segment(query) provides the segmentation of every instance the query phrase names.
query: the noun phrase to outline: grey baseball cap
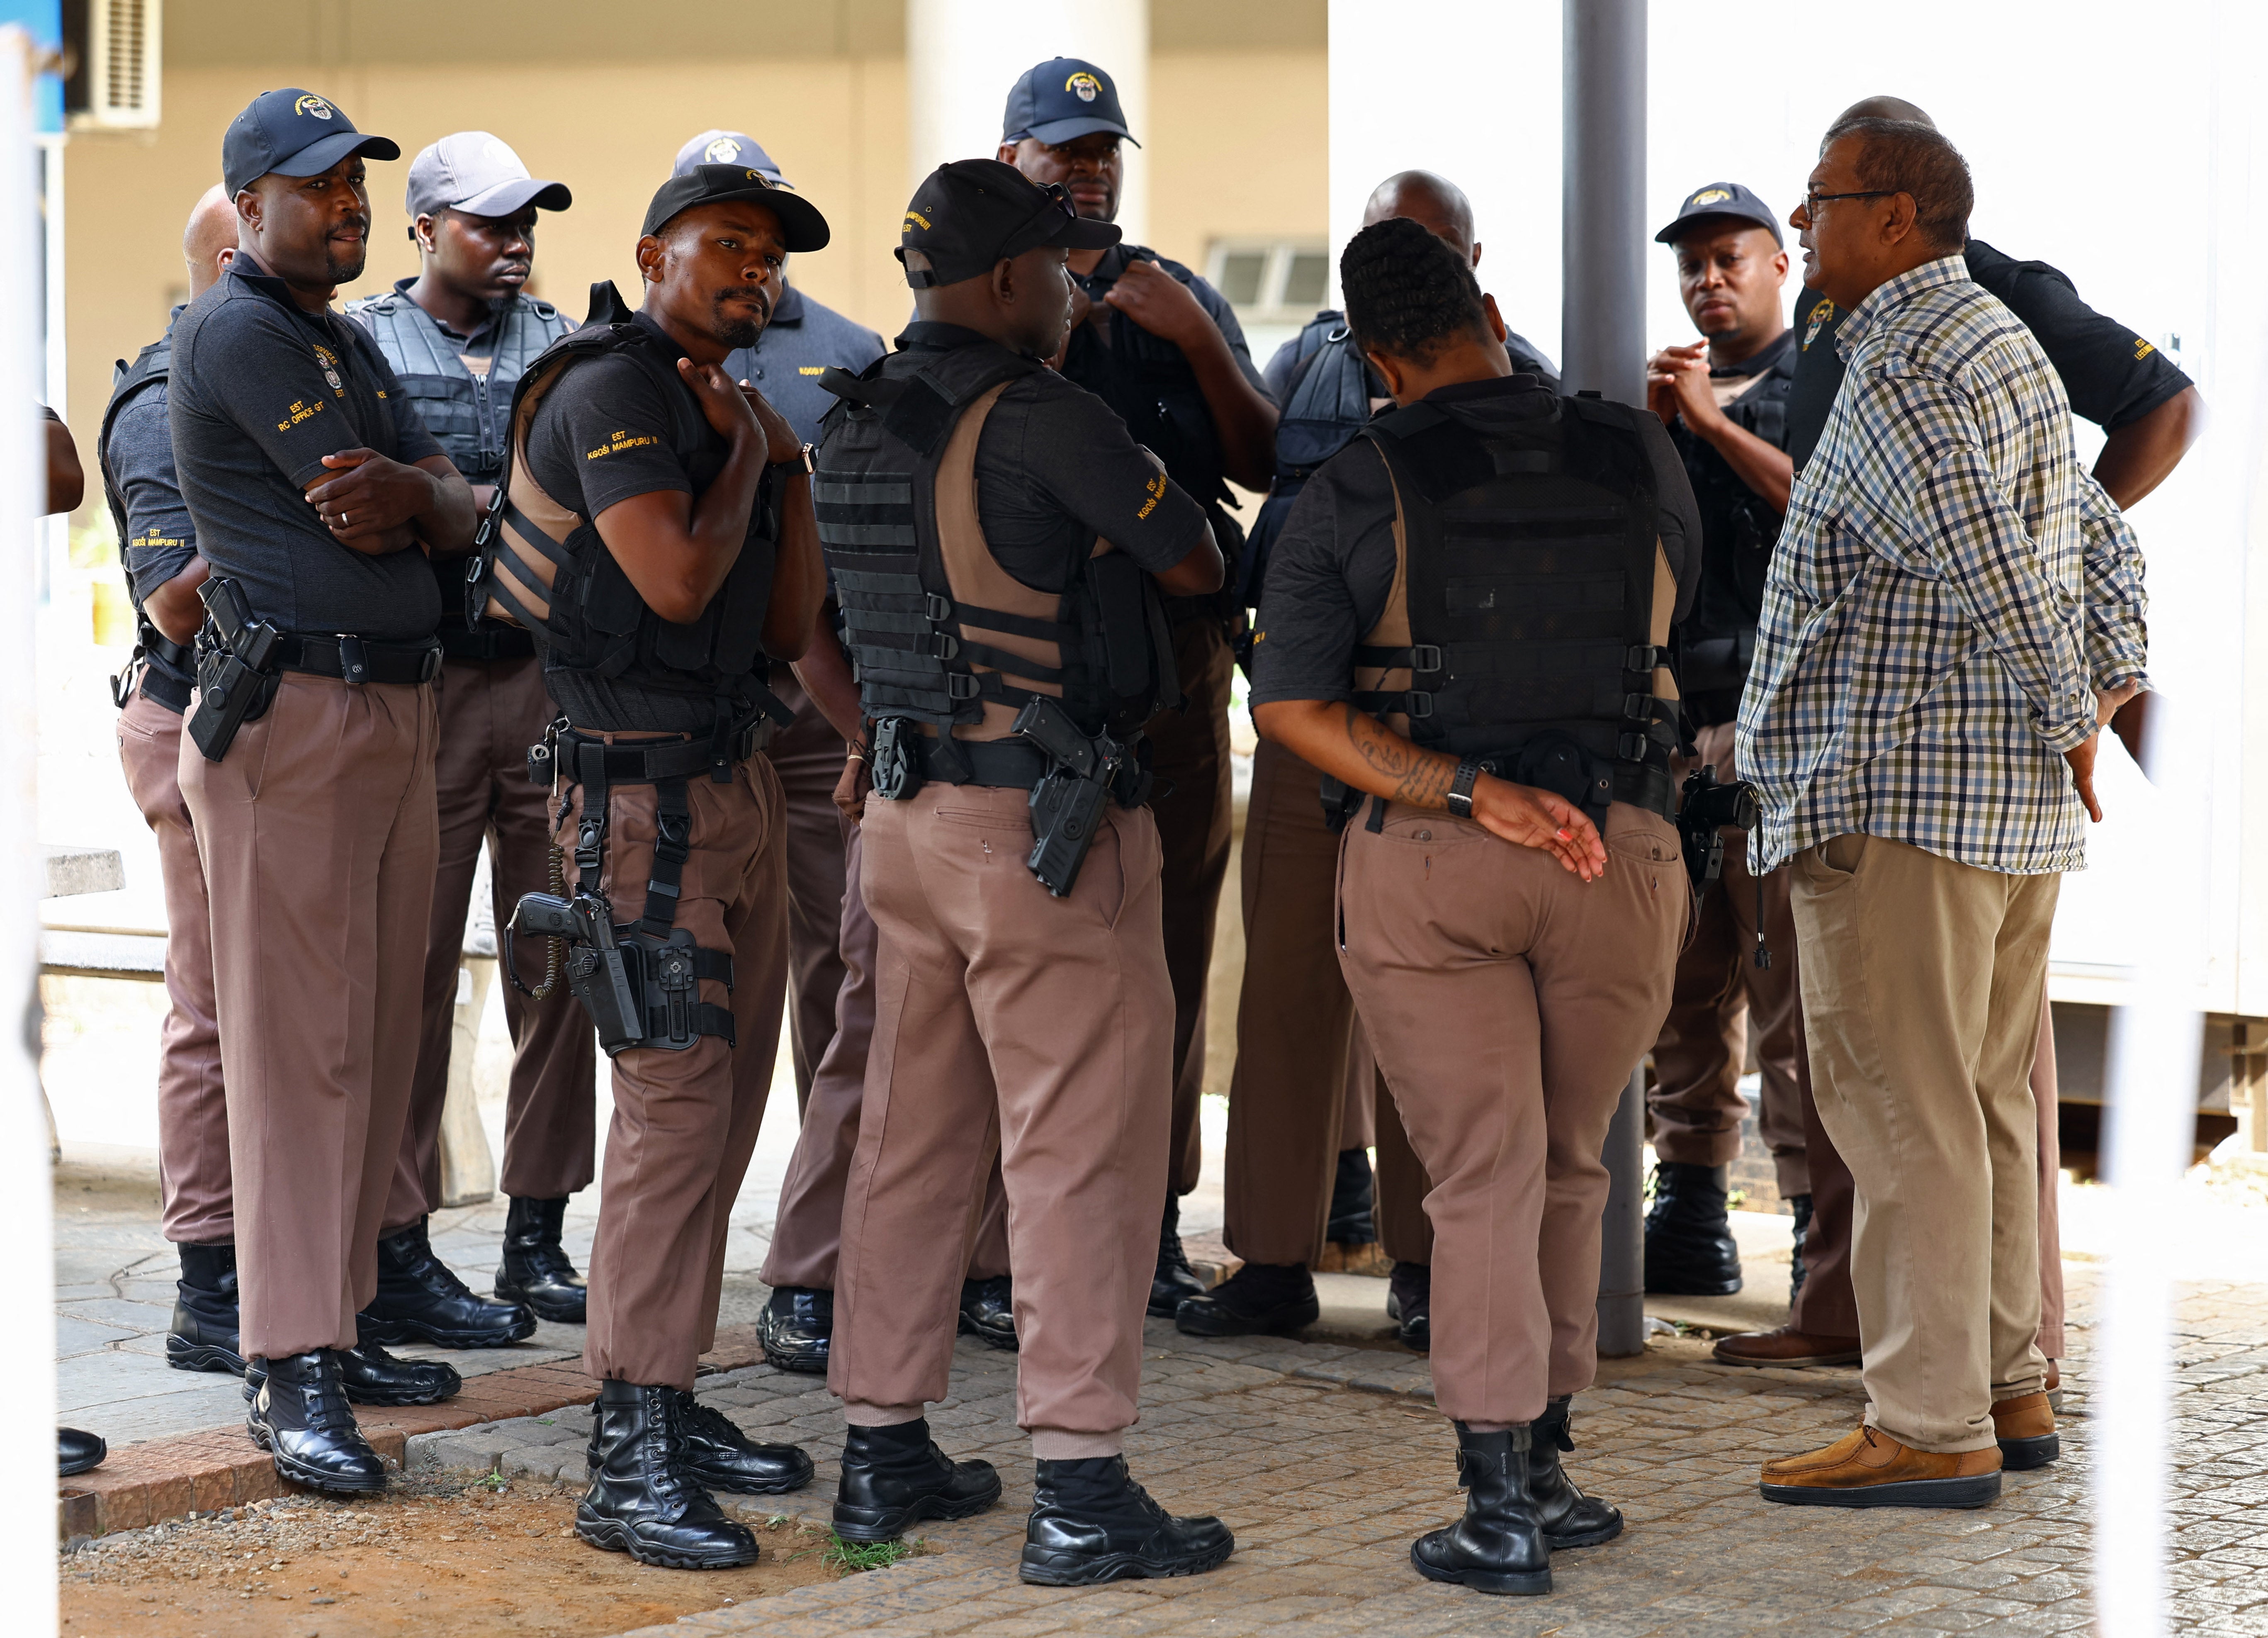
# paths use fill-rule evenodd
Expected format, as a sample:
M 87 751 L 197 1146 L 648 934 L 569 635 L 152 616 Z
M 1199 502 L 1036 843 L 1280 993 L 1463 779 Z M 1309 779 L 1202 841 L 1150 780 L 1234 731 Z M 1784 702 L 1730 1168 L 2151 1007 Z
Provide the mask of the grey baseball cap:
M 513 216 L 532 202 L 541 209 L 561 210 L 571 205 L 571 191 L 562 182 L 534 179 L 510 146 L 490 133 L 475 130 L 451 134 L 417 153 L 410 166 L 406 197 L 406 210 L 413 218 L 451 208 L 478 218 Z
M 672 173 L 682 177 L 703 164 L 739 166 L 757 170 L 776 187 L 793 188 L 768 152 L 747 133 L 714 128 L 692 137 L 678 151 Z

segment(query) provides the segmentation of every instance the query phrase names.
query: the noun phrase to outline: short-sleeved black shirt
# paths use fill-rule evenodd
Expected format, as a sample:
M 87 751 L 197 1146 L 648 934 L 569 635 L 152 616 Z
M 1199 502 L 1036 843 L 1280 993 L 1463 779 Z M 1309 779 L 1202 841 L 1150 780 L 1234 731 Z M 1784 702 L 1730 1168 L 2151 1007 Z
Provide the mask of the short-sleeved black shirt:
M 2146 338 L 2087 306 L 2066 275 L 2045 262 L 2018 261 L 1973 238 L 1964 251 L 1970 275 L 2030 329 L 2060 378 L 2073 413 L 2112 432 L 2141 418 L 2194 384 Z M 1799 472 L 1822 434 L 1843 378 L 1844 364 L 1833 343 L 1844 314 L 1833 302 L 1807 286 L 1798 300 L 1796 331 L 1800 348 L 1788 406 L 1788 453 Z
M 216 575 L 239 583 L 254 616 L 290 631 L 357 634 L 379 640 L 410 641 L 431 637 L 439 618 L 438 593 L 425 553 L 414 548 L 373 557 L 335 540 L 303 492 L 331 475 L 321 457 L 361 446 L 407 464 L 443 454 L 365 331 L 336 314 L 308 314 L 292 302 L 287 287 L 243 253 L 174 322 L 168 418 L 176 469 L 200 550 Z
M 1160 474 L 1118 416 L 1100 398 L 1053 371 L 1041 370 L 1009 382 L 994 402 L 978 439 L 976 465 L 979 518 L 993 555 L 1014 578 L 1037 589 L 1059 593 L 1099 537 L 1108 540 L 1147 572 L 1167 571 L 1194 550 L 1207 526 L 1205 513 L 1188 493 Z M 898 339 L 902 350 L 945 350 L 985 342 L 984 336 L 957 326 L 917 321 Z
M 1367 439 L 1359 438 L 1315 472 L 1294 503 L 1274 551 L 1258 614 L 1250 697 L 1255 705 L 1286 699 L 1345 700 L 1351 694 L 1354 650 L 1384 612 L 1395 571 L 1394 492 L 1382 454 Z M 1677 617 L 1690 609 L 1702 564 L 1701 528 L 1682 461 L 1656 417 L 1636 417 L 1655 474 L 1660 539 L 1678 585 Z M 1436 389 L 1426 400 L 1476 431 L 1489 432 L 1550 414 L 1557 398 L 1533 376 L 1516 374 Z
M 180 574 L 198 553 L 195 529 L 176 478 L 171 440 L 167 382 L 161 379 L 144 383 L 113 416 L 102 457 L 116 484 L 125 513 L 127 535 L 122 550 L 129 594 L 138 612 L 150 594 Z M 152 653 L 144 658 L 160 694 L 168 701 L 183 697 L 195 682 L 185 669 L 170 665 L 162 656 Z

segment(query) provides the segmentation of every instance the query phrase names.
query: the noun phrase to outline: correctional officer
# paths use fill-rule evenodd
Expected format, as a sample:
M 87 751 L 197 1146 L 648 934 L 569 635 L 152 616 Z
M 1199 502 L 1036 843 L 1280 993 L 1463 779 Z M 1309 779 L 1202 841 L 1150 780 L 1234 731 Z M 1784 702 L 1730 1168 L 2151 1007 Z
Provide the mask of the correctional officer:
M 423 1030 L 411 1104 L 379 1244 L 380 1284 L 365 1324 L 379 1338 L 467 1347 L 501 1346 L 531 1334 L 536 1317 L 578 1324 L 585 1319 L 585 1286 L 560 1243 L 564 1206 L 593 1177 L 595 1051 L 591 1025 L 562 987 L 539 1002 L 506 982 L 502 1000 L 515 1050 L 508 1088 L 501 1184 L 509 1202 L 496 1302 L 475 1297 L 429 1246 L 427 1214 L 442 1205 L 439 1137 L 447 1090 L 465 924 L 482 845 L 487 843 L 496 925 L 504 926 L 523 893 L 544 890 L 551 876 L 546 792 L 527 780 L 526 753 L 555 716 L 528 633 L 498 625 L 471 631 L 465 618 L 465 560 L 437 557 L 432 565 L 442 606 L 437 786 L 441 852 L 424 963 Z M 421 273 L 346 308 L 372 335 L 426 425 L 487 508 L 504 469 L 512 392 L 528 364 L 573 325 L 557 308 L 528 295 L 538 210 L 565 210 L 572 198 L 563 183 L 533 179 L 512 150 L 487 131 L 454 133 L 419 152 L 409 167 L 406 206 Z
M 894 1539 L 922 1516 L 966 1517 L 998 1500 L 1000 1480 L 988 1463 L 949 1461 L 931 1441 L 924 1407 L 948 1392 L 956 1287 L 994 1154 L 1005 1174 L 1020 1355 L 1018 1420 L 1031 1433 L 1038 1475 L 1020 1574 L 1054 1586 L 1204 1571 L 1226 1559 L 1233 1540 L 1214 1518 L 1172 1519 L 1126 1475 L 1122 1436 L 1137 1417 L 1150 1228 L 1165 1190 L 1173 1001 L 1161 941 L 1158 830 L 1146 808 L 1140 726 L 1174 684 L 1160 594 L 1201 597 L 1219 587 L 1223 569 L 1203 508 L 1159 469 L 1107 405 L 1043 365 L 1063 347 L 1072 289 L 1065 257 L 1114 247 L 1119 232 L 997 160 L 966 160 L 932 173 L 907 207 L 899 253 L 919 313 L 896 351 L 858 379 L 828 378 L 845 401 L 822 446 L 821 525 L 873 734 L 873 787 L 862 823 L 864 895 L 880 933 L 878 1013 L 843 1226 L 831 1386 L 849 1422 L 834 1528 L 848 1540 Z
M 1311 478 L 1277 544 L 1255 648 L 1258 730 L 1369 798 L 1343 836 L 1338 941 L 1347 982 L 1427 1175 L 1441 1308 L 1431 1342 L 1436 1399 L 1456 1425 L 1466 1517 L 1412 1544 L 1412 1563 L 1424 1575 L 1500 1594 L 1550 1590 L 1549 1552 L 1619 1534 L 1618 1512 L 1579 1493 L 1559 1468 L 1572 1396 L 1593 1379 L 1605 1132 L 1630 1070 L 1660 1028 L 1690 904 L 1667 760 L 1676 742 L 1675 690 L 1664 664 L 1673 611 L 1690 603 L 1699 565 L 1690 497 L 1675 453 L 1654 417 L 1590 397 L 1561 398 L 1510 366 L 1500 320 L 1458 252 L 1415 222 L 1395 218 L 1363 228 L 1342 256 L 1349 325 L 1398 405 Z
M 262 92 L 231 122 L 222 145 L 224 179 L 239 219 L 236 258 L 173 324 L 168 410 L 177 478 L 209 576 L 195 700 L 186 720 L 178 774 L 206 878 L 240 1271 L 240 1350 L 260 1381 L 247 1422 L 284 1479 L 346 1493 L 382 1490 L 386 1470 L 357 1429 L 346 1402 L 430 1402 L 456 1391 L 447 1366 L 394 1362 L 356 1324 L 377 1288 L 376 1243 L 414 1074 L 420 968 L 437 858 L 434 786 L 438 598 L 426 557 L 465 551 L 474 530 L 474 500 L 365 333 L 328 309 L 335 288 L 361 276 L 371 223 L 364 158 L 397 159 L 396 144 L 361 133 L 328 99 L 294 88 Z
M 1695 607 L 1675 631 L 1679 680 L 1697 749 L 1672 768 L 1681 783 L 1692 769 L 1710 765 L 1719 782 L 1734 781 L 1733 731 L 1761 611 L 1764 579 L 1793 480 L 1784 446 L 1796 339 L 1786 324 L 1782 290 L 1789 262 L 1774 212 L 1739 183 L 1713 181 L 1692 191 L 1655 240 L 1674 249 L 1681 297 L 1704 341 L 1662 350 L 1649 363 L 1649 400 L 1682 456 L 1703 520 L 1703 575 Z M 1645 1238 L 1646 1290 L 1669 1295 L 1727 1295 L 1742 1289 L 1741 1257 L 1727 1219 L 1727 1167 L 1738 1156 L 1747 1103 L 1738 1090 L 1747 1037 L 1753 1033 L 1764 1078 L 1758 1129 L 1775 1162 L 1778 1192 L 1794 1212 L 1797 1280 L 1811 1206 L 1798 1081 L 1804 1073 L 1788 873 L 1749 875 L 1744 830 L 1727 829 L 1721 874 L 1699 902 L 1695 935 L 1681 956 L 1670 1014 L 1654 1049 L 1650 1103 L 1658 1167 Z
M 172 327 L 183 309 L 175 308 L 164 335 L 118 372 L 95 450 L 138 621 L 134 657 L 117 686 L 122 701 L 116 737 L 128 787 L 156 839 L 169 928 L 164 976 L 171 1007 L 162 1032 L 158 1084 L 162 1230 L 180 1259 L 177 1300 L 166 1344 L 166 1362 L 177 1369 L 244 1372 L 239 1345 L 238 1280 L 227 1117 L 215 1003 L 210 916 L 204 874 L 178 774 L 182 717 L 195 687 L 192 644 L 203 611 L 195 592 L 208 573 L 175 474 L 167 408 Z M 235 255 L 236 208 L 219 184 L 202 197 L 188 220 L 182 244 L 192 302 L 211 286 Z
M 713 1343 L 729 1214 L 758 1134 L 774 1060 L 784 984 L 785 890 L 779 785 L 762 751 L 777 704 L 766 690 L 767 657 L 794 660 L 814 630 L 823 588 L 804 444 L 758 391 L 737 387 L 721 367 L 730 352 L 755 342 L 778 300 L 784 258 L 828 243 L 828 225 L 815 206 L 745 166 L 703 165 L 661 184 L 636 247 L 646 298 L 635 314 L 600 286 L 590 322 L 534 361 L 515 395 L 512 458 L 479 604 L 532 631 L 565 724 L 543 742 L 556 771 L 556 836 L 586 921 L 573 982 L 614 1058 L 615 1101 L 592 1269 L 585 1367 L 600 1383 L 577 1531 L 587 1543 L 659 1566 L 718 1569 L 755 1561 L 755 1538 L 716 1507 L 711 1488 L 767 1494 L 806 1484 L 812 1464 L 793 1446 L 758 1446 L 691 1394 L 697 1357 Z
M 1325 814 L 1322 775 L 1281 744 L 1263 740 L 1255 754 L 1241 861 L 1247 952 L 1237 1015 L 1238 1050 L 1230 1099 L 1225 1177 L 1226 1240 L 1243 1263 L 1222 1285 L 1186 1296 L 1174 1312 L 1177 1327 L 1192 1335 L 1228 1335 L 1289 1331 L 1314 1322 L 1320 1310 L 1311 1273 L 1331 1239 L 1329 1221 L 1341 1214 L 1339 1178 L 1368 1181 L 1369 1163 L 1351 1122 L 1370 1103 L 1379 1156 L 1378 1216 L 1402 1339 L 1420 1350 L 1428 1344 L 1431 1235 L 1418 1205 L 1430 1185 L 1413 1159 L 1391 1098 L 1376 1096 L 1373 1062 L 1336 957 L 1331 917 L 1342 813 Z M 1261 601 L 1267 556 L 1308 476 L 1355 438 L 1389 396 L 1336 310 L 1321 314 L 1270 361 L 1270 384 L 1285 410 L 1277 429 L 1275 480 L 1248 542 L 1241 604 Z M 1400 218 L 1417 221 L 1476 268 L 1482 254 L 1467 196 L 1450 181 L 1415 170 L 1387 178 L 1366 202 L 1365 224 Z M 1507 331 L 1506 350 L 1515 366 L 1557 387 L 1555 370 L 1534 346 Z M 1341 1100 L 1317 1094 L 1337 1082 L 1343 1063 L 1350 1088 Z
M 1073 251 L 1073 327 L 1059 369 L 1117 411 L 1137 442 L 1156 453 L 1173 481 L 1204 506 L 1226 559 L 1234 562 L 1242 539 L 1227 481 L 1264 491 L 1272 466 L 1277 414 L 1228 302 L 1201 276 L 1141 246 Z M 1227 713 L 1233 660 L 1224 622 L 1231 598 L 1212 594 L 1170 602 L 1182 705 L 1150 728 L 1159 792 L 1153 806 L 1164 860 L 1164 938 L 1175 999 L 1171 1158 L 1152 1310 L 1162 1313 L 1204 1288 L 1188 1270 L 1178 1236 L 1178 1198 L 1196 1187 L 1203 1151 L 1198 1114 L 1204 1077 L 1204 1006 L 1218 904 L 1231 845 Z M 1040 186 L 1064 185 L 1081 217 L 1107 224 L 1116 218 L 1123 180 L 1122 142 L 1132 141 L 1110 76 L 1095 63 L 1058 57 L 1030 69 L 1009 92 L 998 155 Z
M 1972 237 L 1963 252 L 1970 275 L 2030 328 L 2061 380 L 2073 413 L 2101 426 L 2107 435 L 2092 475 L 2119 508 L 2132 508 L 2169 476 L 2204 427 L 2204 402 L 2191 379 L 2146 337 L 2086 306 L 2065 274 L 2041 262 L 2021 262 Z M 1800 1255 L 1806 1271 L 1786 1326 L 1722 1339 L 1713 1351 L 1722 1363 L 1787 1368 L 1855 1364 L 1860 1360 L 1858 1318 L 1849 1272 L 1853 1187 L 1848 1168 L 1819 1123 L 1807 1087 L 1803 1099 L 1807 1161 L 1814 1208 Z M 2059 1387 L 2058 1361 L 2065 1354 L 2064 1303 L 2057 1192 L 2059 1172 L 2057 1078 L 2051 1015 L 2044 999 L 2031 1081 L 2037 1116 L 2042 1319 L 2037 1345 L 2048 1361 L 2048 1390 Z M 1835 340 L 1844 315 L 1833 302 L 1806 286 L 1796 303 L 1797 355 L 1787 408 L 1787 451 L 1799 474 L 1824 432 L 1845 370 Z M 1855 104 L 1837 118 L 1880 117 L 1933 123 L 1921 108 L 1895 97 L 1874 97 Z M 2110 724 L 2139 761 L 2149 696 L 2146 692 L 2123 706 Z

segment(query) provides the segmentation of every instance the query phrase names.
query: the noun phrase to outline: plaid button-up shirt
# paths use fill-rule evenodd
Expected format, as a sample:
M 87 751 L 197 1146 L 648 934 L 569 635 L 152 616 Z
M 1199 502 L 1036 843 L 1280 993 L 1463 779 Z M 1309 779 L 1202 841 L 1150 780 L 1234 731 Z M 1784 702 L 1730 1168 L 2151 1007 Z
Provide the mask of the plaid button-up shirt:
M 1770 870 L 1803 849 L 1850 831 L 1896 839 L 1970 865 L 2018 874 L 2082 868 L 2086 814 L 2062 756 L 2095 729 L 2094 690 L 2145 677 L 2143 564 L 2138 543 L 2116 507 L 2078 463 L 2064 389 L 2034 336 L 1952 256 L 1929 262 L 1883 284 L 1850 312 L 1836 341 L 1849 369 L 1818 448 L 1798 478 L 1768 576 L 1755 657 L 1739 717 L 1736 762 L 1764 798 L 1752 867 Z

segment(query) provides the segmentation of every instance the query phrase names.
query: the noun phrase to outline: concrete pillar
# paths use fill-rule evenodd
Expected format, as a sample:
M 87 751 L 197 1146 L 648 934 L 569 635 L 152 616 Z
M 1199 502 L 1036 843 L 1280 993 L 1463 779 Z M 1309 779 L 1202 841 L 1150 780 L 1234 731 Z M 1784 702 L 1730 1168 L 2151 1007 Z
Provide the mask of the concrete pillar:
M 910 150 L 907 191 L 937 166 L 954 159 L 995 155 L 1007 93 L 1019 76 L 1037 63 L 1057 55 L 1076 56 L 1094 63 L 1111 75 L 1130 129 L 1138 141 L 1148 141 L 1149 25 L 1148 0 L 1029 0 L 1009 11 L 974 0 L 906 0 Z M 1147 233 L 1147 170 L 1142 149 L 1128 145 L 1119 223 L 1130 241 L 1144 241 Z

